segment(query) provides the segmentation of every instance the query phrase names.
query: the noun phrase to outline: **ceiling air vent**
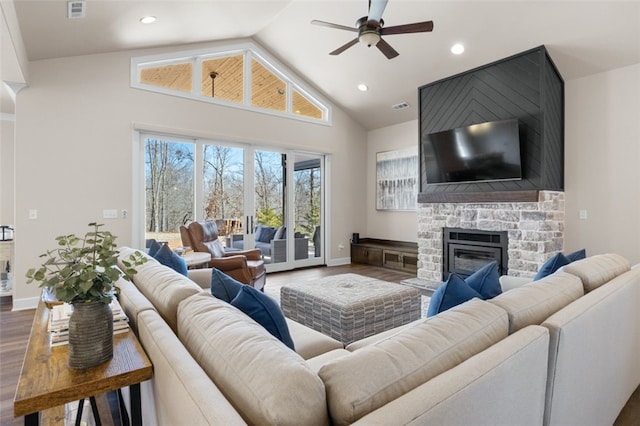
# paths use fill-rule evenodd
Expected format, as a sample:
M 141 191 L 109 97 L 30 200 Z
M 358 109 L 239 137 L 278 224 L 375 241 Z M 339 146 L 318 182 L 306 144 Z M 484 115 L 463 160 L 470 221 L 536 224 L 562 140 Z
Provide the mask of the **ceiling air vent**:
M 84 18 L 86 10 L 86 1 L 68 1 L 67 6 L 68 4 L 68 18 L 71 19 Z
M 396 110 L 400 110 L 405 109 L 409 107 L 409 104 L 406 102 L 402 102 L 394 105 L 392 105 L 392 109 Z

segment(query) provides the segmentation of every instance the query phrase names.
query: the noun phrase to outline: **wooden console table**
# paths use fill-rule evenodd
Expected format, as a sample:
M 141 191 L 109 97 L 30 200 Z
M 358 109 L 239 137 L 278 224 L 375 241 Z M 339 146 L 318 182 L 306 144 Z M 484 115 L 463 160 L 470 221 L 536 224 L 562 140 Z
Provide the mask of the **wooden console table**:
M 362 238 L 357 244 L 351 243 L 351 262 L 368 264 L 374 266 L 378 266 L 385 267 L 412 273 L 417 273 L 418 248 L 416 243 L 366 238 Z
M 44 410 L 130 386 L 131 420 L 134 425 L 141 425 L 140 383 L 152 377 L 152 365 L 131 329 L 126 333 L 114 335 L 114 353 L 112 359 L 98 366 L 86 369 L 73 369 L 68 366 L 68 345 L 50 347 L 50 337 L 46 327 L 50 311 L 41 300 L 37 308 L 14 400 L 14 417 L 25 416 L 25 425 L 37 425 L 39 421 L 39 412 Z

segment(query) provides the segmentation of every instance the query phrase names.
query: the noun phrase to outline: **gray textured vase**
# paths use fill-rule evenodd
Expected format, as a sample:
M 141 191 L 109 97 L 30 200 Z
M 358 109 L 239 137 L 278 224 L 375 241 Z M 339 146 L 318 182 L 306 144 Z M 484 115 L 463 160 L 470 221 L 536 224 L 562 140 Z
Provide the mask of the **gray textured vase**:
M 101 302 L 73 303 L 74 308 L 69 320 L 69 367 L 80 369 L 96 366 L 113 358 L 113 315 L 109 305 Z

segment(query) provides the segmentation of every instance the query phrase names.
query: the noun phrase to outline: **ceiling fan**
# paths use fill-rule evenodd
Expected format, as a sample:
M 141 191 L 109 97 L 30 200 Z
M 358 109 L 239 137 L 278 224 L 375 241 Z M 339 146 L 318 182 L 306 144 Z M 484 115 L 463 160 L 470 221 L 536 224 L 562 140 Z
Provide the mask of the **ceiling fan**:
M 382 15 L 389 0 L 369 0 L 369 11 L 368 15 L 357 20 L 355 28 L 318 20 L 311 21 L 312 24 L 359 33 L 358 37 L 335 50 L 329 53 L 332 55 L 338 55 L 359 42 L 363 43 L 369 47 L 375 46 L 389 59 L 394 58 L 400 54 L 384 40 L 381 36 L 400 34 L 427 32 L 433 31 L 433 21 L 429 21 L 395 26 L 385 28 Z

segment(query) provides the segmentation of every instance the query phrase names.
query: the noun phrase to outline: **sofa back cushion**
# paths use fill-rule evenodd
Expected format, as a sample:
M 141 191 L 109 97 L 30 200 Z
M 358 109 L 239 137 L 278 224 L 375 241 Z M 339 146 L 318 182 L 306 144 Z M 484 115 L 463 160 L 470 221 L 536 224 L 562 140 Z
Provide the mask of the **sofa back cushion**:
M 175 425 L 203 425 L 208 424 L 231 425 L 242 425 L 246 423 L 180 342 L 174 333 L 155 311 L 143 311 L 139 317 L 139 338 L 154 367 L 153 379 L 151 380 L 152 400 L 155 406 L 156 419 L 150 419 L 144 424 Z M 143 410 L 143 416 L 149 416 L 148 410 Z M 142 387 L 143 399 L 146 388 Z
M 604 254 L 597 255 L 571 263 L 564 268 L 564 271 L 579 277 L 582 281 L 584 288 L 584 292 L 587 293 L 618 276 L 630 270 L 630 265 L 627 259 L 617 254 Z
M 155 310 L 155 307 L 151 303 L 138 289 L 133 283 L 122 278 L 120 278 L 116 283 L 120 290 L 118 297 L 118 301 L 129 320 L 129 324 L 133 331 L 137 334 L 138 330 L 137 325 L 137 318 L 140 313 L 146 310 Z
M 349 424 L 406 393 L 505 338 L 508 334 L 508 319 L 505 311 L 480 299 L 474 299 L 407 328 L 383 340 L 357 350 L 348 355 L 329 362 L 320 369 L 319 374 L 326 386 L 330 414 L 334 424 Z
M 179 302 L 192 295 L 203 291 L 199 286 L 186 277 L 167 267 L 162 265 L 154 259 L 149 257 L 149 260 L 143 264 L 135 267 L 138 273 L 131 277 L 135 285 L 140 291 L 153 305 L 157 311 L 174 331 L 177 329 L 177 320 L 176 315 Z M 120 248 L 119 261 L 128 257 L 135 250 L 130 248 Z
M 181 302 L 178 311 L 178 336 L 192 355 L 249 424 L 306 425 L 326 425 L 328 421 L 325 388 L 317 374 L 313 372 L 302 358 L 270 334 L 261 326 L 234 307 L 203 292 Z
M 548 317 L 584 294 L 582 283 L 576 276 L 563 272 L 557 272 L 538 281 L 532 282 L 506 292 L 489 301 L 508 312 L 509 320 L 509 334 L 529 325 L 539 325 Z

